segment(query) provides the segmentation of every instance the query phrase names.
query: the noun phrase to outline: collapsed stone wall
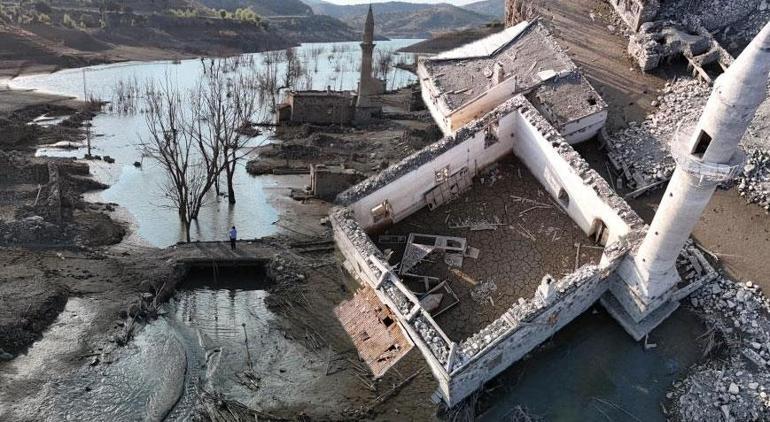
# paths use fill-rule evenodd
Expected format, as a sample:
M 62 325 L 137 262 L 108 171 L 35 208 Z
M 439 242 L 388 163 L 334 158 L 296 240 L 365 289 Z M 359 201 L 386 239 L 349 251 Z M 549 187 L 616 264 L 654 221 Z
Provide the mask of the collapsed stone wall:
M 330 217 L 337 247 L 346 259 L 349 272 L 372 288 L 380 299 L 390 307 L 403 327 L 427 359 L 433 373 L 439 379 L 446 379 L 448 375 L 445 367 L 448 361 L 451 347 L 451 342 L 420 304 L 418 299 L 408 290 L 394 274 L 389 272 L 390 267 L 381 252 L 358 223 L 350 209 L 338 207 L 332 210 Z
M 416 344 L 426 357 L 444 398 L 450 405 L 455 404 L 528 352 L 594 303 L 607 291 L 609 277 L 623 258 L 643 237 L 646 227 L 638 216 L 566 141 L 544 117 L 524 97 L 518 96 L 500 106 L 491 113 L 461 129 L 454 137 L 448 136 L 337 196 L 338 203 L 347 206 L 336 208 L 332 213 L 331 218 L 337 244 L 349 263 L 348 269 L 371 286 L 388 306 L 392 307 L 410 336 L 417 335 Z M 546 152 L 526 152 L 522 160 L 526 165 L 538 167 L 532 173 L 543 174 L 543 168 L 559 163 L 554 171 L 571 179 L 565 185 L 574 199 L 566 212 L 588 232 L 597 208 L 602 208 L 616 235 L 606 248 L 600 266 L 586 266 L 554 284 L 553 295 L 536 297 L 516 304 L 496 321 L 461 343 L 451 342 L 397 278 L 383 273 L 382 268 L 389 268 L 382 254 L 367 235 L 352 209 L 361 201 L 388 186 L 398 185 L 400 179 L 435 160 L 454 148 L 472 140 L 493 121 L 500 122 L 501 144 L 506 145 L 537 145 L 536 150 Z M 541 179 L 551 196 L 558 197 L 560 193 Z M 584 208 L 576 206 L 588 198 L 593 202 Z M 546 165 L 540 166 L 540 160 L 546 160 Z M 513 151 L 525 152 L 514 146 Z
M 49 181 L 49 170 L 47 165 L 44 161 L 30 160 L 24 153 L 13 151 L 8 152 L 0 151 L 0 185 L 29 184 L 47 184 Z

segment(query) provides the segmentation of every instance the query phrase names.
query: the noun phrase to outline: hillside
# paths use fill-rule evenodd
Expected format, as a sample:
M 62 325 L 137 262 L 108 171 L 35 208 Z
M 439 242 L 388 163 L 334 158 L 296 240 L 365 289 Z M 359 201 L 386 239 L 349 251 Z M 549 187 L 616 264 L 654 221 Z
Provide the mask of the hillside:
M 447 4 L 420 4 L 401 2 L 385 2 L 372 4 L 375 16 L 375 31 L 377 35 L 392 37 L 413 38 L 430 38 L 433 34 L 482 26 L 494 19 L 493 18 L 462 8 Z M 316 14 L 325 14 L 339 19 L 354 29 L 362 28 L 369 4 L 347 5 L 337 5 L 318 0 L 307 0 Z
M 460 6 L 464 9 L 483 15 L 492 17 L 502 22 L 504 20 L 505 10 L 505 0 L 483 0 L 462 6 Z
M 256 12 L 259 16 L 299 16 L 312 15 L 313 11 L 311 7 L 299 0 L 198 0 L 198 2 L 210 8 L 219 10 L 221 9 L 230 10 L 234 10 L 238 8 L 250 8 Z
M 478 40 L 503 30 L 504 26 L 500 23 L 486 25 L 482 27 L 450 32 L 439 34 L 431 38 L 403 48 L 399 50 L 401 52 L 427 54 L 435 54 L 453 49 Z
M 0 76 L 11 76 L 26 72 L 54 70 L 65 67 L 130 60 L 147 60 L 214 55 L 226 55 L 286 48 L 304 42 L 350 41 L 360 39 L 360 34 L 335 18 L 315 15 L 283 16 L 257 16 L 252 14 L 215 12 L 202 5 L 196 0 L 130 0 L 119 3 L 113 2 L 106 8 L 100 8 L 80 0 L 50 0 L 49 3 L 28 3 L 0 8 Z

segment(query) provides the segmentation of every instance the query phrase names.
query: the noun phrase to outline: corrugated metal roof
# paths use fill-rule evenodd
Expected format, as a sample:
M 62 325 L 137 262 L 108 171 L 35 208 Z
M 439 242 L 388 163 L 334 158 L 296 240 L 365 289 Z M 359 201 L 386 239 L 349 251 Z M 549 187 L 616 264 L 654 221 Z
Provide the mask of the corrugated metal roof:
M 357 291 L 352 299 L 343 302 L 335 308 L 334 313 L 352 340 L 360 356 L 370 368 L 376 378 L 381 377 L 394 365 L 413 348 L 414 344 L 408 336 L 404 334 L 396 318 L 385 305 L 381 303 L 373 290 L 367 286 Z

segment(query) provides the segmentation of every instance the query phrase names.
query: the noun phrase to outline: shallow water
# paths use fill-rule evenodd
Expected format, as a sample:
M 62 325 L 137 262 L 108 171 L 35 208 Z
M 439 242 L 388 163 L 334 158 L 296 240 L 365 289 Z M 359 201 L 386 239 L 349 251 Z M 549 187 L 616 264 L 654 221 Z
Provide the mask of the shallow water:
M 488 398 L 490 407 L 480 420 L 489 422 L 503 420 L 519 404 L 532 414 L 550 421 L 666 421 L 660 406 L 673 382 L 684 376 L 688 368 L 699 360 L 701 351 L 696 338 L 703 332 L 703 327 L 695 315 L 684 309 L 678 310 L 649 336 L 649 342 L 657 346 L 646 351 L 642 342 L 637 343 L 601 308 L 596 312 L 588 311 L 571 323 L 529 358 L 516 364 L 487 386 L 495 389 Z
M 183 239 L 183 231 L 175 211 L 169 205 L 163 194 L 163 172 L 150 160 L 141 156 L 140 145 L 142 137 L 148 137 L 144 116 L 140 114 L 126 115 L 102 113 L 92 121 L 92 150 L 95 155 L 108 155 L 117 161 L 113 164 L 95 161 L 92 170 L 99 181 L 109 184 L 110 188 L 91 198 L 103 201 L 117 203 L 132 216 L 138 235 L 151 245 L 161 247 L 173 244 Z M 84 98 L 84 75 L 87 95 L 110 101 L 114 96 L 114 87 L 120 81 L 134 80 L 141 84 L 167 78 L 182 91 L 192 87 L 201 71 L 201 60 L 193 59 L 176 64 L 166 61 L 142 63 L 134 62 L 65 70 L 51 74 L 22 76 L 11 80 L 10 87 L 20 89 L 35 89 L 45 92 Z M 278 211 L 270 204 L 267 189 L 271 182 L 269 178 L 251 176 L 245 172 L 245 161 L 237 169 L 235 179 L 237 203 L 232 207 L 225 198 L 211 194 L 192 232 L 193 240 L 209 240 L 226 239 L 228 228 L 234 225 L 238 227 L 240 238 L 257 238 L 275 233 L 276 229 L 273 224 L 278 218 Z M 343 90 L 355 89 L 358 79 L 358 67 L 360 63 L 360 48 L 357 42 L 305 44 L 294 49 L 300 57 L 306 57 L 306 66 L 314 71 L 299 83 L 301 88 L 324 89 L 328 86 Z M 389 88 L 402 87 L 415 80 L 412 74 L 395 68 L 388 76 Z M 83 157 L 88 149 L 84 147 L 71 150 L 39 148 L 38 155 Z M 418 40 L 392 40 L 378 43 L 377 50 L 394 50 L 413 43 Z M 249 145 L 255 146 L 274 141 L 272 131 L 267 130 L 252 140 Z M 262 64 L 264 53 L 242 55 L 242 59 Z M 317 61 L 310 59 L 310 51 L 324 49 Z M 142 167 L 134 167 L 134 162 L 140 162 Z

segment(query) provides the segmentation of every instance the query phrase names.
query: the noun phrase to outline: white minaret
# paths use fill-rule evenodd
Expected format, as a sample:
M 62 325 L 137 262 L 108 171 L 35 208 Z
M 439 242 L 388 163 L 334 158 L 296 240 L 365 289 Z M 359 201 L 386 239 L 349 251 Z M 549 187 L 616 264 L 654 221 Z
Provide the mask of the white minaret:
M 375 47 L 374 40 L 374 21 L 372 7 L 370 3 L 364 26 L 363 40 L 361 44 L 362 54 L 361 68 L 358 93 L 357 107 L 367 107 L 372 105 L 371 96 L 376 94 L 373 90 L 373 64 L 372 66 L 373 52 Z
M 664 197 L 645 237 L 638 250 L 623 262 L 618 270 L 619 275 L 634 292 L 637 309 L 628 311 L 637 322 L 652 312 L 680 280 L 675 265 L 678 256 L 719 183 L 733 178 L 743 162 L 743 153 L 737 149 L 759 105 L 765 100 L 770 69 L 770 24 L 767 24 L 726 72 L 717 79 L 704 111 L 692 132 L 678 134 L 678 139 L 672 145 L 672 152 L 677 162 L 677 167 L 667 188 Z

